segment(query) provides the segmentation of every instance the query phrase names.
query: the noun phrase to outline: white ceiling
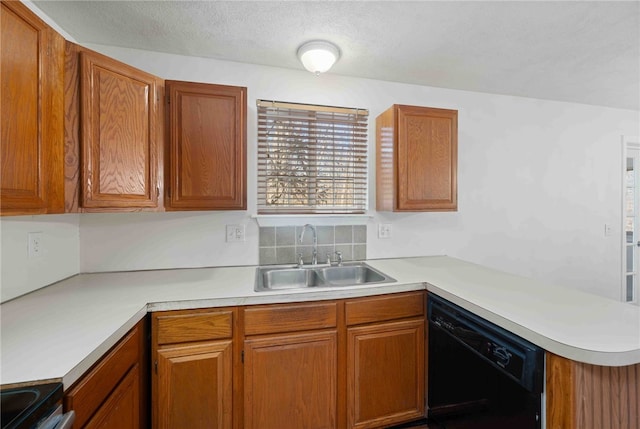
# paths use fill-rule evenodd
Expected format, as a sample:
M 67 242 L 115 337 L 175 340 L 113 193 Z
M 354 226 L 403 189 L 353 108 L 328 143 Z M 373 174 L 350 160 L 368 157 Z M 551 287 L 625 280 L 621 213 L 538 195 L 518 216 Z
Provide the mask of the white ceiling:
M 33 2 L 80 43 L 93 43 L 297 69 L 303 69 L 294 53 L 303 42 L 314 39 L 326 39 L 340 46 L 342 57 L 329 73 L 416 84 L 555 100 L 640 110 L 640 1 L 532 1 L 526 2 L 504 1 L 444 1 L 94 1 L 43 1 Z

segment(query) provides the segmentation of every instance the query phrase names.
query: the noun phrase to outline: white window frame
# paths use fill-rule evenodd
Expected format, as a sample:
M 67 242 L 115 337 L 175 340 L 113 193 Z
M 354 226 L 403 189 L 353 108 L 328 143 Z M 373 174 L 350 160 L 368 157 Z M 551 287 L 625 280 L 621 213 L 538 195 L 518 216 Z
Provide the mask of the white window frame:
M 627 299 L 627 254 L 626 219 L 626 176 L 628 149 L 635 149 L 640 150 L 640 137 L 622 136 L 622 171 L 621 178 L 622 182 L 621 191 L 621 249 L 621 278 L 620 301 L 640 305 L 640 300 L 638 295 L 640 294 L 640 267 L 636 266 L 638 257 L 634 263 L 634 270 L 636 277 L 634 284 L 633 299 L 629 301 Z M 637 242 L 640 237 L 640 231 L 635 231 L 634 241 Z M 636 200 L 636 210 L 640 210 L 638 202 Z M 640 252 L 640 248 L 636 247 L 634 253 Z M 636 230 L 639 223 L 636 219 Z M 640 187 L 640 183 L 636 183 L 636 187 Z M 636 175 L 637 180 L 640 175 Z M 635 246 L 636 242 L 631 244 Z

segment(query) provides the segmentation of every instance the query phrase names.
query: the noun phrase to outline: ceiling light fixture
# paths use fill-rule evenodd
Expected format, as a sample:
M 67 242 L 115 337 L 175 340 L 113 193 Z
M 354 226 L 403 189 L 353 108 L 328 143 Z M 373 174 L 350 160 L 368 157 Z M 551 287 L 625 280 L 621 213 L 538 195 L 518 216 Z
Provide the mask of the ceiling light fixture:
M 340 52 L 337 46 L 327 41 L 316 40 L 314 41 L 310 41 L 305 43 L 298 48 L 297 55 L 304 67 L 309 71 L 318 75 L 329 70 L 340 57 Z

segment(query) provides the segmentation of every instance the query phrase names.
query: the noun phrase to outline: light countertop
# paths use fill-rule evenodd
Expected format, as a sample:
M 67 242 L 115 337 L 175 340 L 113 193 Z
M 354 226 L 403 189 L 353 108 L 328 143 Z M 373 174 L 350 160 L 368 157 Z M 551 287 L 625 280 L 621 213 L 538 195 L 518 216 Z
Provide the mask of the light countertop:
M 501 272 L 446 256 L 368 260 L 369 265 L 396 279 L 395 283 L 366 286 L 259 292 L 253 291 L 256 267 L 203 268 L 92 274 L 82 274 L 0 305 L 1 336 L 0 385 L 47 380 L 62 380 L 66 388 L 74 382 L 130 329 L 150 311 L 336 299 L 426 289 L 465 308 L 553 353 L 578 361 L 605 366 L 619 366 L 640 363 L 640 307 L 619 302 L 576 290 L 564 288 Z

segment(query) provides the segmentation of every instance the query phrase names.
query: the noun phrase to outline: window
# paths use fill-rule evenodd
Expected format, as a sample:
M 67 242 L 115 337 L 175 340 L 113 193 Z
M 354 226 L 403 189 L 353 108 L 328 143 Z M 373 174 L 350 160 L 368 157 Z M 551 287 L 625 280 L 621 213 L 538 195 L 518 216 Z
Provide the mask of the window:
M 258 100 L 258 214 L 291 213 L 364 213 L 366 209 L 367 183 L 367 124 L 368 110 Z

